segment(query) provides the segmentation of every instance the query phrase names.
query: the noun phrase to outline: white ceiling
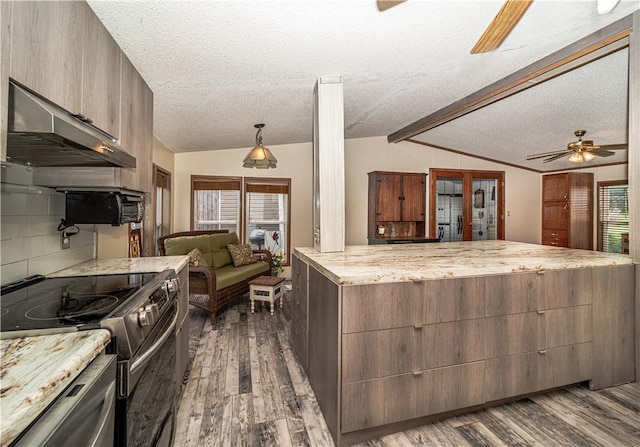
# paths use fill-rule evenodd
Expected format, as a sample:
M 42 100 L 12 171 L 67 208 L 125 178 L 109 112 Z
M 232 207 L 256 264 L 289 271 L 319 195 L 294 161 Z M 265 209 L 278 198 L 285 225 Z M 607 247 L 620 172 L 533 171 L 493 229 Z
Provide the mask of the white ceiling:
M 253 147 L 256 123 L 265 122 L 264 141 L 266 146 L 311 141 L 313 88 L 318 76 L 344 76 L 345 138 L 385 136 L 464 97 L 561 48 L 639 9 L 640 1 L 620 1 L 610 14 L 598 15 L 595 0 L 554 1 L 536 0 L 497 51 L 474 55 L 468 53 L 502 5 L 503 1 L 409 0 L 382 13 L 377 10 L 375 0 L 327 0 L 111 1 L 87 0 L 154 92 L 154 135 L 175 152 Z M 595 68 L 588 66 L 516 95 L 528 95 L 526 108 L 514 96 L 419 136 L 424 141 L 525 166 L 525 155 L 565 147 L 567 142 L 575 140 L 573 130 L 587 128 L 587 138 L 603 144 L 621 142 L 622 120 L 626 120 L 626 79 L 626 63 L 618 61 Z M 555 103 L 545 103 L 534 91 L 544 86 L 554 90 Z M 588 85 L 594 73 L 605 73 L 608 82 L 576 88 L 574 82 Z M 540 170 L 562 167 L 559 163 L 552 166 L 530 166 Z

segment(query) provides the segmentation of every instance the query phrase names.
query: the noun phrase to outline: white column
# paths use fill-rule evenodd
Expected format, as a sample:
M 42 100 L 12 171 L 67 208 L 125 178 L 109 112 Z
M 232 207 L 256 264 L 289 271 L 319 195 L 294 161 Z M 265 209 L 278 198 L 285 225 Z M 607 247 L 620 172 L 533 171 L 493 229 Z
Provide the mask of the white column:
M 345 180 L 344 157 L 344 119 L 343 86 L 341 77 L 319 77 L 314 92 L 314 128 L 313 132 L 314 180 L 313 196 L 314 202 L 314 248 L 321 252 L 337 252 L 344 251 L 345 239 Z

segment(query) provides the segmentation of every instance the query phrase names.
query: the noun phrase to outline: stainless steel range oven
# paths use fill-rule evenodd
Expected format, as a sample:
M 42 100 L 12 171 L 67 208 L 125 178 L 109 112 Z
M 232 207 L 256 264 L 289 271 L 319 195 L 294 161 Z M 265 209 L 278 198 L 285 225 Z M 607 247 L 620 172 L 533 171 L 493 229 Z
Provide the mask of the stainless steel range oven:
M 103 328 L 111 331 L 117 362 L 115 425 L 115 447 L 150 447 L 172 445 L 175 428 L 175 398 L 177 387 L 175 380 L 175 331 L 178 315 L 178 280 L 173 269 L 158 273 L 125 274 L 47 278 L 36 276 L 1 287 L 1 338 L 9 338 Z

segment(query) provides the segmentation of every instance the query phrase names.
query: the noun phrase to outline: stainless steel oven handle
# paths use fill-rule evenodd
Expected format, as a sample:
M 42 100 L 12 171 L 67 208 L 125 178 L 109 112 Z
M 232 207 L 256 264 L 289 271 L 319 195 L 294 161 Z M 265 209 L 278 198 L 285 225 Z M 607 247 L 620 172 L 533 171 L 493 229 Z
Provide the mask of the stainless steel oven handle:
M 176 310 L 175 315 L 169 327 L 155 343 L 151 346 L 147 352 L 146 352 L 133 362 L 130 368 L 130 374 L 135 375 L 136 370 L 144 365 L 150 357 L 152 357 L 161 347 L 168 338 L 168 337 L 172 335 L 176 327 L 180 311 L 179 306 L 179 301 L 175 301 Z
M 115 399 L 115 382 L 112 382 L 110 386 L 108 387 L 104 397 L 105 401 L 105 405 L 103 405 L 99 419 L 99 425 L 87 447 L 94 447 L 102 445 L 102 440 L 107 433 L 105 431 L 109 424 L 109 420 L 113 411 Z

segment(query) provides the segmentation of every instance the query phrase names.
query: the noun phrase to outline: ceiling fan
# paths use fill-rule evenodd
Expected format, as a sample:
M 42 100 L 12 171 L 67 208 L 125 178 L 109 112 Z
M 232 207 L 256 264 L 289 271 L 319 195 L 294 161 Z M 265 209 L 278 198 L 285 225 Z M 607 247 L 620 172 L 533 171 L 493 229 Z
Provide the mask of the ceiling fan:
M 533 1 L 534 0 L 506 0 L 499 11 L 475 45 L 469 53 L 474 54 L 488 52 L 498 48 L 523 16 Z M 597 10 L 599 14 L 605 14 L 611 11 L 617 4 L 620 0 L 597 0 Z M 377 0 L 377 6 L 379 11 L 384 11 L 406 1 L 407 0 Z
M 573 133 L 578 137 L 578 140 L 568 144 L 566 149 L 531 155 L 527 156 L 527 160 L 531 160 L 545 158 L 542 163 L 547 163 L 564 157 L 569 155 L 569 161 L 578 163 L 593 160 L 595 156 L 606 157 L 614 155 L 614 150 L 620 150 L 629 148 L 627 144 L 598 145 L 594 145 L 592 140 L 582 140 L 582 137 L 586 134 L 586 130 L 577 130 Z

